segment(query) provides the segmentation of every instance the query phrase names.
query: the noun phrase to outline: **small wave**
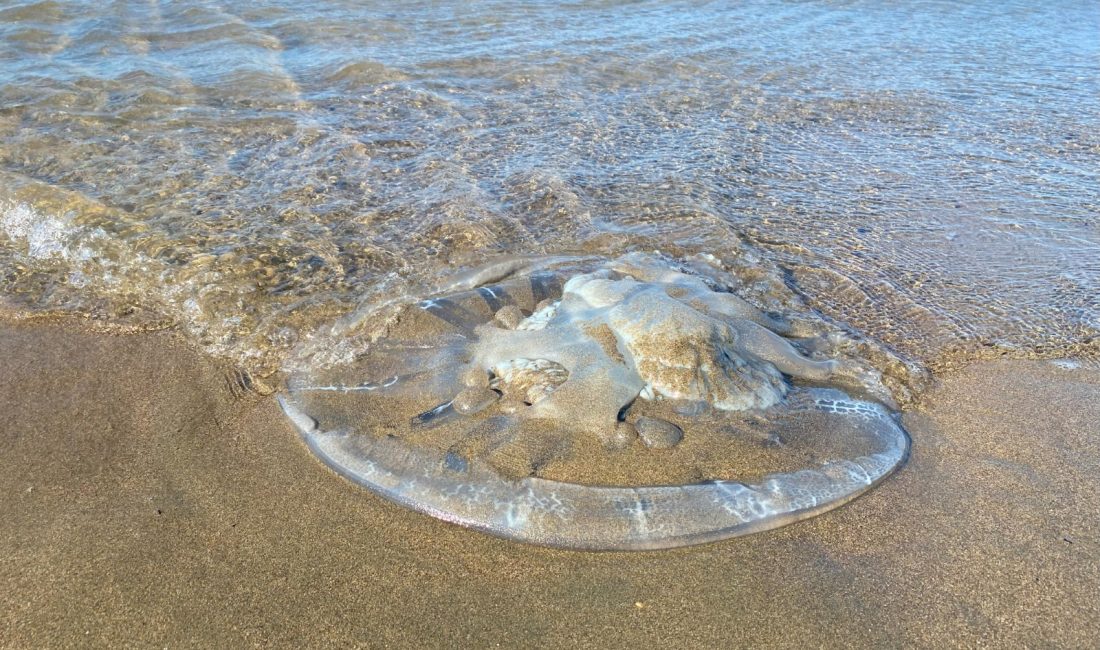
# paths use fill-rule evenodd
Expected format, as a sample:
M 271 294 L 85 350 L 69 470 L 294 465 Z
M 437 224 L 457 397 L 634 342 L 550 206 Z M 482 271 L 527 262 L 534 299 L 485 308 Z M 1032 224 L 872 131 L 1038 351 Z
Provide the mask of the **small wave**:
M 342 63 L 331 67 L 337 68 L 325 75 L 325 80 L 331 84 L 339 84 L 345 87 L 354 88 L 359 88 L 381 83 L 404 81 L 409 79 L 409 75 L 398 69 L 373 61 L 356 61 L 349 63 Z
M 16 245 L 25 245 L 25 255 L 35 259 L 46 259 L 58 256 L 70 258 L 71 253 L 68 243 L 75 233 L 73 227 L 64 220 L 52 215 L 42 215 L 28 205 L 18 203 L 5 206 L 0 202 L 0 230 Z

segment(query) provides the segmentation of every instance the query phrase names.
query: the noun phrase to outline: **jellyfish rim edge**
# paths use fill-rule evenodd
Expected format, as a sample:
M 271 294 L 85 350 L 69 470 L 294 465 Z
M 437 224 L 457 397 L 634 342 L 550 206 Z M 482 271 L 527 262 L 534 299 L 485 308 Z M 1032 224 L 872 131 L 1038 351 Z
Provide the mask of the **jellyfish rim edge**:
M 899 415 L 875 403 L 856 400 L 852 402 L 872 405 L 890 425 L 891 431 L 875 433 L 880 438 L 888 434 L 893 436 L 885 450 L 876 452 L 875 456 L 888 455 L 888 466 L 864 483 L 833 498 L 806 506 L 725 525 L 718 525 L 689 533 L 635 536 L 627 535 L 597 539 L 556 534 L 545 535 L 530 531 L 525 527 L 506 526 L 493 519 L 473 517 L 431 504 L 414 496 L 372 480 L 337 459 L 323 442 L 344 439 L 357 434 L 319 430 L 316 421 L 293 404 L 287 395 L 278 395 L 278 402 L 311 453 L 327 467 L 341 477 L 400 506 L 430 517 L 506 540 L 562 550 L 594 552 L 619 552 L 654 551 L 703 545 L 780 528 L 840 508 L 876 488 L 906 465 L 911 452 L 911 438 L 899 421 Z M 793 471 L 766 475 L 755 486 L 735 481 L 716 480 L 680 485 L 656 485 L 633 487 L 592 486 L 532 477 L 510 480 L 493 473 L 497 481 L 515 486 L 522 484 L 528 489 L 554 485 L 561 489 L 579 489 L 612 500 L 614 493 L 632 493 L 637 495 L 639 490 L 715 490 L 719 485 L 738 486 L 753 490 L 776 479 L 783 479 L 806 472 L 822 473 L 822 469 L 844 462 L 853 464 L 857 459 L 841 459 Z M 387 442 L 401 446 L 406 453 L 415 454 L 418 450 L 391 437 Z M 381 459 L 364 460 L 377 466 Z

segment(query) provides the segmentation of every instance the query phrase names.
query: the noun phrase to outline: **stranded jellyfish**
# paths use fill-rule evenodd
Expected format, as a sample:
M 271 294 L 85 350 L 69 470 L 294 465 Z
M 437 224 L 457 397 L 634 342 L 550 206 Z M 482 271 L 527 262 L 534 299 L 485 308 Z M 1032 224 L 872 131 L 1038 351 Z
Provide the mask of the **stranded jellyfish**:
M 557 547 L 600 550 L 665 548 L 706 542 L 773 528 L 836 508 L 881 482 L 906 458 L 909 440 L 884 402 L 874 369 L 854 358 L 812 358 L 814 334 L 791 324 L 787 317 L 765 313 L 729 289 L 738 283 L 707 255 L 681 264 L 650 254 L 632 254 L 613 260 L 544 260 L 538 264 L 500 263 L 454 281 L 447 292 L 415 302 L 379 307 L 357 324 L 360 345 L 353 354 L 292 372 L 282 406 L 314 454 L 339 474 L 416 511 L 507 538 Z

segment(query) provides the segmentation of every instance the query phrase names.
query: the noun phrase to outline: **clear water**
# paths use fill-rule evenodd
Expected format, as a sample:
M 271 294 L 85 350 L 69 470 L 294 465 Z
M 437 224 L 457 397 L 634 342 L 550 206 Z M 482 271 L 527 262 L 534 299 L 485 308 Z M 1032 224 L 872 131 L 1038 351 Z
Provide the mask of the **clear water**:
M 278 368 L 288 349 L 364 301 L 425 291 L 457 267 L 495 254 L 620 252 L 656 248 L 675 254 L 735 251 L 784 268 L 789 285 L 828 318 L 864 333 L 933 368 L 987 354 L 1100 357 L 1100 6 L 1091 1 L 859 2 L 517 2 L 454 3 L 296 2 L 6 2 L 0 6 L 0 300 L 11 311 L 80 313 L 113 328 L 178 325 L 200 345 L 260 373 Z

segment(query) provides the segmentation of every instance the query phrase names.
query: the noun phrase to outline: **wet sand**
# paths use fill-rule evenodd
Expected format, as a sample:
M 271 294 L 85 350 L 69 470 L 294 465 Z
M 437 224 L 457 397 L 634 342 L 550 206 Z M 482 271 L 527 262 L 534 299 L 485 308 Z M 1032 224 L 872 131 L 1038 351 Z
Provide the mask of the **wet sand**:
M 225 367 L 190 350 L 173 332 L 117 336 L 84 331 L 74 324 L 0 323 L 0 644 L 7 647 L 319 645 L 410 646 L 722 647 L 955 646 L 1088 647 L 1100 633 L 1100 369 L 1065 369 L 1048 362 L 988 362 L 947 375 L 904 421 L 914 440 L 911 462 L 883 486 L 840 510 L 775 531 L 695 548 L 635 554 L 569 552 L 517 545 L 407 512 L 341 479 L 310 456 L 272 398 L 230 390 Z

